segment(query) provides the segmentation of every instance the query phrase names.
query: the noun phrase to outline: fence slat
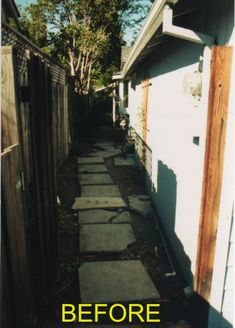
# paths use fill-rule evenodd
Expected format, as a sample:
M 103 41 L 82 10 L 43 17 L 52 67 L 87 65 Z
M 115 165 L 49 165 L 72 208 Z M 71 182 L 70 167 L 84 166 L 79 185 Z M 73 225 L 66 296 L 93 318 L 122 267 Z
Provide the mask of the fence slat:
M 15 82 L 14 66 L 13 53 L 13 47 L 2 47 L 2 76 L 1 93 L 2 117 L 1 115 L 2 133 L 2 150 L 18 142 L 19 140 L 17 125 L 16 101 Z
M 50 91 L 51 87 L 50 80 L 50 75 L 48 67 L 35 56 L 31 56 L 29 63 L 29 68 L 30 102 L 30 125 L 32 140 L 32 150 L 34 166 L 34 191 L 36 195 L 36 212 L 40 246 L 39 253 L 41 261 L 42 278 L 41 285 L 50 304 L 53 288 L 53 283 L 55 278 L 57 230 L 56 227 L 56 194 L 55 190 L 56 182 L 56 178 L 55 167 L 53 158 L 52 129 L 55 129 L 52 125 L 51 100 Z M 37 75 L 37 79 L 33 78 Z
M 25 216 L 24 212 L 23 203 L 22 185 L 21 174 L 19 164 L 19 146 L 12 148 L 5 156 L 1 156 L 2 160 L 2 172 L 5 172 L 2 176 L 2 192 L 5 214 L 2 218 L 2 220 L 6 229 L 7 236 L 3 237 L 9 252 L 9 259 L 8 274 L 11 280 L 10 281 L 13 288 L 14 303 L 15 307 L 12 311 L 15 311 L 16 318 L 15 323 L 15 327 L 27 327 L 31 319 L 32 309 L 31 299 L 29 269 L 27 253 L 26 237 L 24 220 Z

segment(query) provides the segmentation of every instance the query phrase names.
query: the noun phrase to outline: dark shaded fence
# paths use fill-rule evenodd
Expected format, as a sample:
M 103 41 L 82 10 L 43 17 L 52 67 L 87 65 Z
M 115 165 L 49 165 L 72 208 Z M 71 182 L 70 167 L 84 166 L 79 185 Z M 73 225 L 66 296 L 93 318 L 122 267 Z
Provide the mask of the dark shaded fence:
M 97 127 L 104 126 L 112 126 L 112 98 L 110 95 L 110 90 L 106 91 L 105 91 L 93 94 L 91 105 L 91 121 L 94 127 L 95 126 L 99 126 Z
M 56 174 L 57 170 L 68 156 L 71 139 L 75 134 L 70 128 L 77 103 L 77 97 L 72 88 L 68 83 L 66 71 L 54 63 L 30 42 L 17 32 L 4 25 L 2 29 L 2 148 L 1 156 L 2 164 L 2 228 L 1 232 L 2 248 L 2 297 L 1 301 L 2 317 L 1 327 L 5 328 L 32 327 L 33 320 L 37 314 L 38 300 L 43 298 L 45 307 L 50 312 L 50 306 L 54 306 L 53 297 L 55 283 L 57 244 Z

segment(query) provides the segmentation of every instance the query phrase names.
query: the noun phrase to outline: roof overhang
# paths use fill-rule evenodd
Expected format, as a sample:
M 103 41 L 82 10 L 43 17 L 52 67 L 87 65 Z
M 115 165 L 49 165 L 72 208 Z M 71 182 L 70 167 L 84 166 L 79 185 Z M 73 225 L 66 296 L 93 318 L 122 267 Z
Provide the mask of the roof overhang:
M 8 11 L 8 12 L 11 16 L 12 17 L 16 19 L 17 19 L 21 16 L 20 15 L 19 11 L 16 5 L 14 0 L 5 0 L 5 6 L 7 7 Z
M 147 17 L 143 27 L 132 49 L 124 66 L 120 75 L 120 79 L 124 79 L 127 75 L 139 56 L 142 55 L 142 57 L 148 56 L 151 51 L 151 45 L 147 46 L 150 40 L 151 40 L 162 23 L 163 19 L 163 9 L 166 4 L 170 4 L 174 5 L 180 0 L 155 0 L 149 13 Z M 160 35 L 156 40 L 155 45 L 153 42 L 153 46 L 160 43 L 163 40 L 159 39 L 163 36 Z M 145 48 L 146 48 L 145 53 L 141 54 Z
M 121 80 L 121 72 L 116 72 L 118 73 L 114 73 L 112 77 L 112 80 L 115 81 Z

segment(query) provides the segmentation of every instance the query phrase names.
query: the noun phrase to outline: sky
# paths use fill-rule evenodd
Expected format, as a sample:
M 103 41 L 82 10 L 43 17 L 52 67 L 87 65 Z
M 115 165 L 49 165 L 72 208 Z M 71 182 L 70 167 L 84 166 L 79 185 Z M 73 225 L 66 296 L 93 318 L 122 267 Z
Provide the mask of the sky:
M 37 1 L 35 0 L 15 0 L 16 5 L 20 5 L 25 6 L 29 5 L 30 3 L 34 3 Z

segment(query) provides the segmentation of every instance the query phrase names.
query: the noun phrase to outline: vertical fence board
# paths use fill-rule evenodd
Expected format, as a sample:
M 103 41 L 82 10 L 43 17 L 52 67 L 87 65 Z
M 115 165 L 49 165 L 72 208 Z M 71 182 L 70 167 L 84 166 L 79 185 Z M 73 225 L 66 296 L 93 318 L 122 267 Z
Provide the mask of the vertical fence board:
M 4 201 L 1 210 L 1 219 L 2 217 L 1 224 L 1 287 L 2 285 L 1 292 L 1 309 L 0 314 L 2 327 L 15 328 L 13 318 L 16 318 L 16 311 L 14 301 L 14 291 L 12 282 L 12 278 L 10 260 L 9 243 L 7 237 L 8 236 L 6 222 L 7 222 L 5 210 L 4 205 Z
M 9 147 L 17 143 L 19 139 L 17 125 L 16 100 L 15 79 L 14 68 L 13 47 L 2 47 L 2 65 L 1 88 L 1 104 L 2 110 L 1 114 L 2 134 L 2 149 Z
M 6 226 L 7 240 L 9 250 L 10 270 L 9 274 L 12 278 L 11 284 L 12 284 L 14 292 L 14 303 L 16 316 L 15 321 L 15 327 L 21 327 L 23 326 L 28 327 L 32 310 L 29 279 L 29 270 L 28 263 L 26 239 L 23 202 L 22 187 L 21 174 L 19 164 L 19 146 L 16 145 L 1 155 L 2 164 L 2 172 L 5 172 L 2 176 L 2 190 L 5 213 L 5 216 L 1 219 L 5 220 L 4 225 Z
M 39 234 L 42 277 L 42 287 L 50 302 L 53 289 L 53 281 L 55 277 L 57 228 L 56 230 L 56 207 L 55 176 L 56 178 L 53 156 L 52 126 L 51 99 L 51 91 L 50 75 L 48 67 L 35 56 L 31 56 L 29 63 L 29 81 L 31 98 L 30 99 L 30 116 L 32 136 L 32 151 L 34 159 L 34 178 L 36 183 L 34 184 L 36 197 L 37 221 Z M 37 79 L 33 78 L 37 75 Z
M 22 174 L 22 149 L 20 135 L 19 108 L 17 94 L 17 75 L 13 47 L 2 47 L 2 101 L 1 105 L 2 109 L 2 122 L 3 144 L 2 142 L 3 151 L 1 155 L 2 163 L 2 188 L 4 215 L 3 217 L 4 223 L 3 237 L 4 247 L 6 249 L 9 258 L 7 268 L 9 277 L 8 280 L 12 285 L 14 302 L 12 311 L 14 312 L 16 317 L 15 326 L 20 327 L 21 325 L 28 326 L 32 317 L 32 310 L 33 306 L 30 279 L 30 272 L 28 259 L 26 227 L 27 221 L 27 214 L 25 210 L 24 180 Z M 7 309 L 5 313 L 9 312 Z

